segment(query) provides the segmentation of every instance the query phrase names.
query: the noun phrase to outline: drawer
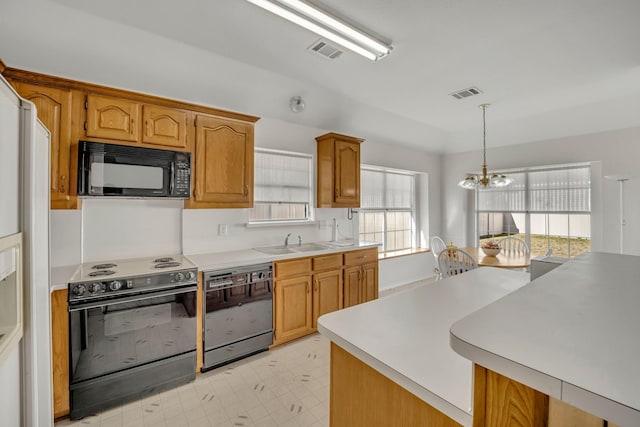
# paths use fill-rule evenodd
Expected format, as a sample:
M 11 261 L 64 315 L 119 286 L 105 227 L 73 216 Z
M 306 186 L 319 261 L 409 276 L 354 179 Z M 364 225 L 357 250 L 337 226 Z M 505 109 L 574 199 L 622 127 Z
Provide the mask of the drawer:
M 378 248 L 377 247 L 358 251 L 353 251 L 344 253 L 344 266 L 358 265 L 371 262 L 378 260 Z
M 314 257 L 312 261 L 313 269 L 314 271 L 331 270 L 340 269 L 342 266 L 342 253 L 333 254 L 324 256 Z
M 311 258 L 304 258 L 287 261 L 279 261 L 274 263 L 275 275 L 276 278 L 290 277 L 291 276 L 310 274 L 311 272 Z

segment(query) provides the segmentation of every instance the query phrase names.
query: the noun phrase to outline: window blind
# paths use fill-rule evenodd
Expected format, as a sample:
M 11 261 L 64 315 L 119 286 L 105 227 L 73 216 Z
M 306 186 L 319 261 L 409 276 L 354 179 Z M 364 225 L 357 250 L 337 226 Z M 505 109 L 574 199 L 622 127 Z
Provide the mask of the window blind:
M 590 166 L 578 166 L 576 167 L 545 169 L 511 173 L 507 174 L 515 180 L 509 187 L 503 188 L 478 190 L 477 211 L 482 212 L 505 212 L 520 213 L 524 212 L 537 213 L 590 213 Z
M 254 156 L 254 201 L 260 203 L 276 203 L 281 202 L 308 203 L 311 199 L 311 156 L 299 154 L 275 152 L 256 150 Z
M 388 209 L 412 209 L 413 204 L 414 184 L 414 175 L 406 174 L 381 170 L 361 168 L 361 209 L 375 209 L 379 210 Z

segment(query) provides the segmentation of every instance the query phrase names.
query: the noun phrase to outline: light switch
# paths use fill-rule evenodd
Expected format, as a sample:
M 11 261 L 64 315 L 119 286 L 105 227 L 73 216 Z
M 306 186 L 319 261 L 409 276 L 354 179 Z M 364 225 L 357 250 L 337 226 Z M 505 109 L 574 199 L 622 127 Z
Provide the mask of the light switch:
M 228 224 L 219 224 L 218 227 L 218 235 L 221 236 L 227 236 L 228 234 Z

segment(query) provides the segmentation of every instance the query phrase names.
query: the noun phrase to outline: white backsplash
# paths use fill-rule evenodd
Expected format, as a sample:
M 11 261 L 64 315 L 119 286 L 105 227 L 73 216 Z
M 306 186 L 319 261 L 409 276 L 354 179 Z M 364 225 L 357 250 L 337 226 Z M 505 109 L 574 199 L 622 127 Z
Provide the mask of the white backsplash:
M 82 210 L 50 210 L 50 263 L 51 267 L 56 267 L 81 264 L 82 254 Z
M 340 238 L 357 237 L 357 214 L 353 220 L 347 220 L 347 209 L 316 209 L 316 222 L 312 224 L 262 227 L 247 227 L 249 210 L 245 209 L 182 209 L 183 201 L 174 200 L 109 199 L 84 199 L 80 210 L 54 210 L 50 211 L 51 231 L 51 267 L 57 267 L 92 262 L 138 257 L 155 256 L 183 253 L 190 254 L 221 252 L 282 244 L 286 235 L 292 233 L 289 241 L 293 244 L 297 243 L 299 234 L 304 242 L 327 241 L 331 239 L 332 218 L 336 218 L 339 226 Z M 227 235 L 219 235 L 220 224 L 227 226 Z
M 307 225 L 291 225 L 260 227 L 247 227 L 248 219 L 248 209 L 196 209 L 183 211 L 182 229 L 183 243 L 183 253 L 188 254 L 219 252 L 282 244 L 287 234 L 292 233 L 289 242 L 295 244 L 300 236 L 303 242 L 327 241 L 331 239 L 331 228 L 332 218 L 337 218 L 341 235 L 345 238 L 352 237 L 357 230 L 355 221 L 347 220 L 347 209 L 316 209 L 316 223 Z M 219 235 L 220 225 L 226 226 L 228 231 L 226 236 Z
M 109 199 L 84 199 L 82 206 L 82 262 L 90 262 L 130 258 L 176 254 L 182 253 L 181 224 L 183 200 Z

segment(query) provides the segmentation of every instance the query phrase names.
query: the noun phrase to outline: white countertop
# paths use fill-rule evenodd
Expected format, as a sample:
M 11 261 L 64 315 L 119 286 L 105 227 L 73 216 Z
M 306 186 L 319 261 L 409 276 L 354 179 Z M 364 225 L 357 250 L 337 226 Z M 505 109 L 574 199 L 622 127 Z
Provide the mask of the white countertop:
M 318 322 L 318 329 L 324 335 L 359 359 L 464 426 L 472 426 L 472 363 L 455 353 L 449 346 L 449 327 L 457 320 L 519 288 L 528 282 L 528 273 L 485 267 L 450 278 L 395 294 L 373 301 L 321 316 Z
M 481 365 L 604 419 L 625 426 L 640 426 L 640 362 L 640 335 L 638 329 L 640 325 L 640 257 L 602 253 L 588 253 L 570 261 L 537 279 L 527 286 L 455 323 L 451 329 L 451 346 L 456 352 Z
M 361 241 L 349 246 L 335 246 L 316 251 L 310 251 L 278 255 L 270 255 L 251 249 L 211 253 L 185 255 L 191 262 L 197 266 L 200 271 L 213 270 L 225 268 L 243 266 L 280 260 L 327 254 L 338 252 L 343 252 L 368 248 L 380 246 L 378 243 L 372 242 Z M 52 267 L 50 272 L 51 288 L 51 292 L 68 288 L 68 284 L 81 266 L 79 265 Z M 326 244 L 329 242 L 318 242 L 322 244 Z M 290 246 L 295 247 L 295 243 Z
M 379 246 L 380 243 L 361 241 L 349 246 L 335 246 L 316 251 L 309 251 L 286 254 L 274 255 L 269 255 L 256 250 L 252 249 L 212 253 L 185 255 L 202 271 L 213 270 L 231 267 L 242 266 L 267 262 L 312 256 L 351 251 Z M 328 242 L 316 242 L 322 244 L 328 244 Z M 297 246 L 292 243 L 291 247 Z

